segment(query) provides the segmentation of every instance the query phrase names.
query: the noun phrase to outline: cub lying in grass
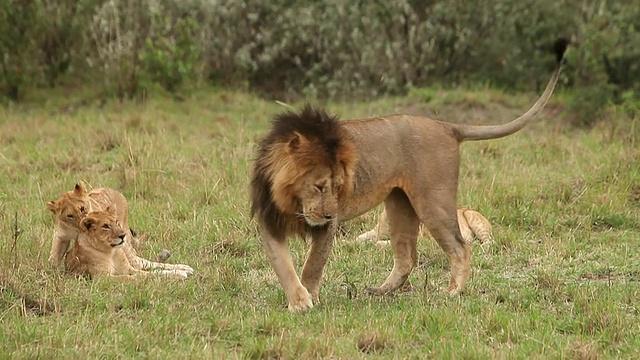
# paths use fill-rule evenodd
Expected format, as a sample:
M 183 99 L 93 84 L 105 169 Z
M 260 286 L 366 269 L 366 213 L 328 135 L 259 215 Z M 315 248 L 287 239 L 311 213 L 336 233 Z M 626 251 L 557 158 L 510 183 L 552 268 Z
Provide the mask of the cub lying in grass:
M 480 213 L 474 210 L 460 207 L 457 211 L 457 216 L 458 222 L 463 239 L 468 243 L 471 243 L 474 237 L 477 237 L 481 244 L 491 243 L 492 239 L 492 227 L 490 222 Z M 388 245 L 389 241 L 383 239 L 388 239 L 390 236 L 389 222 L 386 209 L 380 216 L 376 225 L 373 229 L 361 234 L 356 238 L 360 241 L 370 241 L 374 242 L 378 245 Z
M 118 220 L 125 232 L 127 246 L 131 246 L 134 240 L 133 235 L 127 221 L 128 213 L 128 206 L 126 198 L 118 191 L 108 188 L 97 188 L 88 193 L 84 184 L 81 180 L 75 186 L 73 190 L 63 193 L 58 200 L 48 202 L 46 206 L 49 211 L 54 215 L 57 221 L 56 228 L 56 233 L 52 243 L 49 260 L 52 265 L 57 266 L 60 264 L 68 250 L 71 242 L 75 240 L 81 230 L 80 221 L 91 211 L 103 210 L 108 206 L 113 206 Z
M 57 220 L 56 234 L 52 244 L 49 260 L 55 267 L 63 260 L 69 249 L 75 247 L 71 244 L 78 238 L 80 233 L 86 232 L 87 228 L 81 224 L 89 212 L 104 210 L 108 207 L 112 208 L 116 220 L 124 232 L 123 249 L 128 261 L 134 268 L 139 270 L 156 268 L 168 270 L 180 270 L 189 274 L 194 271 L 189 265 L 160 263 L 147 260 L 138 256 L 132 244 L 135 240 L 127 221 L 128 215 L 128 206 L 126 198 L 118 191 L 108 188 L 97 188 L 88 193 L 84 184 L 81 180 L 75 186 L 73 190 L 63 193 L 58 200 L 47 203 L 47 207 L 55 216 Z
M 129 260 L 131 256 L 128 252 L 134 249 L 130 246 L 125 246 L 127 232 L 119 225 L 114 207 L 108 207 L 103 211 L 91 211 L 80 222 L 81 230 L 78 235 L 75 245 L 65 259 L 65 267 L 67 271 L 74 274 L 91 276 L 106 275 L 121 277 L 132 277 L 145 276 L 150 274 L 169 276 L 186 279 L 193 271 L 190 266 L 154 263 L 145 259 L 139 258 L 133 254 L 139 261 L 133 263 Z M 152 269 L 158 265 L 168 266 L 172 269 L 162 269 L 146 271 L 139 267 L 139 263 L 146 263 Z

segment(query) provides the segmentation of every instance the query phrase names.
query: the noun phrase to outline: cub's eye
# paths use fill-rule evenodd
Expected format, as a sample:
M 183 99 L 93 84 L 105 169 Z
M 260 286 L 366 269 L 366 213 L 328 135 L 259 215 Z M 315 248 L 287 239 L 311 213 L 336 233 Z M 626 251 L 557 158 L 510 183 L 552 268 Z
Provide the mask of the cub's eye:
M 109 224 L 105 224 L 101 227 L 105 230 L 110 230 L 110 228 L 111 228 Z
M 322 185 L 315 185 L 315 189 L 319 192 L 321 193 L 324 192 L 324 186 Z
M 69 213 L 66 217 L 68 218 L 66 219 L 72 220 L 74 219 L 74 215 L 70 214 Z

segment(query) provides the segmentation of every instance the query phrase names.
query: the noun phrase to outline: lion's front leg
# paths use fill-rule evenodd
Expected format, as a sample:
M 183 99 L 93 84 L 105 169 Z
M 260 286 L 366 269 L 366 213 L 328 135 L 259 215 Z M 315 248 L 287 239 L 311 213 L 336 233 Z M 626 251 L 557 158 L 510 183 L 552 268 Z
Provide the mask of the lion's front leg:
M 287 297 L 288 303 L 288 309 L 291 311 L 300 311 L 313 308 L 313 304 L 311 296 L 307 290 L 302 284 L 295 270 L 288 248 L 288 243 L 286 238 L 275 238 L 269 234 L 267 230 L 261 227 L 261 233 L 262 243 L 267 255 L 268 260 L 272 266 Z
M 319 290 L 324 268 L 331 252 L 333 243 L 336 233 L 337 225 L 337 221 L 333 221 L 325 226 L 312 228 L 312 242 L 303 268 L 301 281 L 303 285 L 310 293 L 314 301 L 318 302 L 319 298 Z
M 53 240 L 50 252 L 49 261 L 55 268 L 59 265 L 63 259 L 69 247 L 71 240 L 78 234 L 72 233 L 74 234 L 67 233 L 56 229 L 56 233 Z

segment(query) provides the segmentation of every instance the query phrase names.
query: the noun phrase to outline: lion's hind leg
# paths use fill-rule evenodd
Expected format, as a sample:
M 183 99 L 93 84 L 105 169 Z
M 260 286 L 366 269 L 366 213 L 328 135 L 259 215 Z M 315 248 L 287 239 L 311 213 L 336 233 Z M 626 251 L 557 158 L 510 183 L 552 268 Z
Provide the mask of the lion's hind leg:
M 458 222 L 455 205 L 455 194 L 451 197 L 451 192 L 446 190 L 442 190 L 431 192 L 428 202 L 420 202 L 423 206 L 419 208 L 420 219 L 422 220 L 431 234 L 440 246 L 449 256 L 451 267 L 451 277 L 449 286 L 447 292 L 452 295 L 460 292 L 464 286 L 468 278 L 470 272 L 471 250 L 470 246 L 462 236 Z
M 402 286 L 417 263 L 417 252 L 416 245 L 420 222 L 418 217 L 405 193 L 399 189 L 395 189 L 388 197 L 385 201 L 385 209 L 389 222 L 389 227 L 394 260 L 394 266 L 388 277 L 380 287 L 367 288 L 367 290 L 370 294 L 377 295 L 383 295 L 396 290 Z

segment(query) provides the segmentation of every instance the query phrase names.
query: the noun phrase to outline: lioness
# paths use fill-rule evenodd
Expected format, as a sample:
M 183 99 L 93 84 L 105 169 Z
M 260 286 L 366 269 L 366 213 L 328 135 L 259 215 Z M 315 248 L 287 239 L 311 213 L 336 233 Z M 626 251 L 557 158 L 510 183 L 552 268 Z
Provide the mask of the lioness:
M 169 270 L 180 270 L 188 272 L 193 272 L 192 268 L 187 265 L 177 264 L 170 264 L 154 262 L 138 257 L 133 246 L 134 237 L 128 223 L 128 206 L 126 198 L 119 192 L 110 188 L 97 188 L 88 193 L 84 184 L 81 180 L 75 186 L 73 190 L 63 193 L 59 199 L 47 203 L 47 209 L 53 213 L 57 220 L 56 232 L 52 245 L 49 260 L 55 267 L 60 263 L 69 249 L 71 242 L 76 240 L 80 232 L 86 231 L 80 223 L 89 212 L 103 210 L 109 207 L 113 208 L 119 224 L 125 232 L 125 241 L 123 247 L 130 263 L 137 269 L 148 269 L 159 268 Z
M 73 247 L 65 259 L 65 267 L 67 271 L 74 274 L 95 276 L 104 274 L 112 276 L 134 277 L 139 276 L 145 276 L 149 274 L 167 275 L 179 278 L 185 278 L 192 273 L 191 268 L 185 265 L 176 266 L 172 269 L 164 269 L 149 271 L 144 271 L 136 264 L 130 262 L 128 252 L 131 247 L 125 246 L 127 234 L 126 230 L 118 223 L 118 217 L 113 207 L 109 206 L 103 211 L 91 211 L 80 222 L 81 230 Z
M 553 92 L 562 68 L 562 57 L 569 42 L 560 40 L 557 66 L 543 94 L 527 112 L 509 123 L 495 126 L 478 126 L 455 124 L 432 120 L 424 116 L 399 115 L 343 122 L 321 110 L 312 109 L 308 104 L 300 113 L 288 112 L 274 117 L 270 133 L 259 142 L 251 180 L 251 215 L 257 217 L 259 231 L 266 254 L 287 297 L 288 307 L 291 311 L 310 309 L 318 299 L 321 277 L 333 243 L 338 221 L 345 221 L 361 215 L 384 201 L 389 220 L 394 266 L 388 277 L 380 287 L 369 288 L 368 293 L 380 295 L 396 290 L 404 283 L 417 262 L 416 241 L 421 221 L 449 257 L 452 271 L 447 293 L 455 294 L 462 290 L 469 275 L 471 254 L 470 247 L 461 235 L 456 214 L 456 200 L 459 166 L 459 145 L 464 141 L 501 138 L 519 131 L 541 111 Z M 311 245 L 299 279 L 288 249 L 287 237 L 295 234 L 311 237 Z
M 467 243 L 472 243 L 474 236 L 477 237 L 481 244 L 491 243 L 492 239 L 492 227 L 490 222 L 480 213 L 474 210 L 466 208 L 459 208 L 457 211 L 457 218 L 462 237 Z M 368 231 L 361 234 L 357 237 L 357 241 L 369 242 L 374 242 L 378 245 L 387 245 L 389 241 L 382 240 L 388 238 L 390 233 L 388 216 L 386 210 L 381 214 L 375 227 Z

